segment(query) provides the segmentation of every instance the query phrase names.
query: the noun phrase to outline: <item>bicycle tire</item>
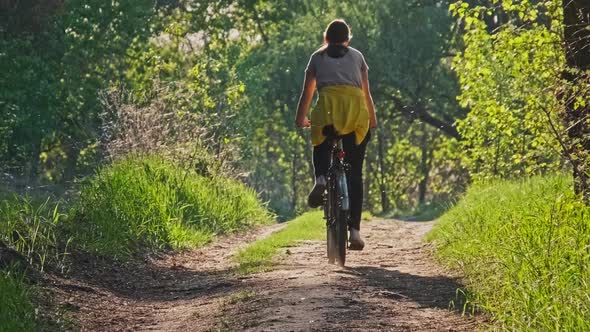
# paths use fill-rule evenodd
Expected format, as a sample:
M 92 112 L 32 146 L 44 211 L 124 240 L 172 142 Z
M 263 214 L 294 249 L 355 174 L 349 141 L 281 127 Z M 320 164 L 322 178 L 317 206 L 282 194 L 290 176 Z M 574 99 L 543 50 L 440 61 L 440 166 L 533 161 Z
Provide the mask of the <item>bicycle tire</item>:
M 346 261 L 346 254 L 348 238 L 348 211 L 342 209 L 340 200 L 342 195 L 339 191 L 339 186 L 335 184 L 335 197 L 336 197 L 334 206 L 335 216 L 335 221 L 334 223 L 336 243 L 335 248 L 335 259 L 338 261 L 339 265 L 344 266 Z M 338 174 L 338 176 L 334 182 L 338 183 L 339 177 L 344 176 L 344 174 Z
M 335 188 L 333 179 L 329 178 L 328 182 L 327 193 L 325 204 L 326 229 L 327 233 L 327 251 L 328 259 L 330 264 L 334 264 L 336 259 L 336 249 L 337 245 L 336 240 L 336 230 L 334 226 L 335 222 L 334 216 L 335 208 Z

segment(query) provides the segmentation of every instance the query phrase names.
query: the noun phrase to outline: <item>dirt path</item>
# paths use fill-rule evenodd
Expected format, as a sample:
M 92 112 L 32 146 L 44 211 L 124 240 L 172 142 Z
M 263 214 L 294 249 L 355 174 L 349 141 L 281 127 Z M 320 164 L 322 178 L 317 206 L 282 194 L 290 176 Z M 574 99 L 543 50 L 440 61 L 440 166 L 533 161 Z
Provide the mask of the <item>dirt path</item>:
M 264 229 L 248 238 L 228 237 L 203 250 L 163 257 L 132 266 L 122 266 L 108 262 L 89 262 L 85 271 L 76 271 L 77 280 L 55 280 L 54 285 L 63 308 L 81 322 L 75 329 L 94 331 L 341 331 L 473 331 L 477 325 L 476 320 L 462 316 L 459 311 L 449 310 L 449 303 L 454 300 L 458 284 L 433 263 L 421 238 L 432 227 L 432 223 L 377 220 L 364 225 L 363 232 L 368 244 L 364 251 L 350 253 L 345 269 L 326 264 L 324 242 L 307 242 L 297 247 L 286 249 L 279 266 L 273 271 L 241 277 L 233 273 L 231 258 L 236 246 L 263 236 L 276 229 Z

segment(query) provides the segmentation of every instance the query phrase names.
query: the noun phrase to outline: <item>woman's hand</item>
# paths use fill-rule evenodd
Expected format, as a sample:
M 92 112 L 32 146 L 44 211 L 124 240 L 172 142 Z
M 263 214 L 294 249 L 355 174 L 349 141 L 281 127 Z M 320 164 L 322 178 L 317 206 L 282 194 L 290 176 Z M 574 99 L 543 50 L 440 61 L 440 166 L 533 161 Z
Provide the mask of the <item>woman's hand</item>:
M 295 122 L 296 122 L 296 126 L 300 128 L 307 128 L 311 126 L 311 121 L 306 117 L 302 117 L 300 118 L 298 117 Z

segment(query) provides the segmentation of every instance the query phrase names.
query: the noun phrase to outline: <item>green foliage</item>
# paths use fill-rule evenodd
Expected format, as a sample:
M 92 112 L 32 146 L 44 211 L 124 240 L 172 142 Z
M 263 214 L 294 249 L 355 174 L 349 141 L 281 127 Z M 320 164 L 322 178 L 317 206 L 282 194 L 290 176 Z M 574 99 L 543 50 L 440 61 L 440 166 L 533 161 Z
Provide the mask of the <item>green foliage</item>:
M 9 271 L 0 270 L 0 294 L 2 294 L 2 305 L 0 305 L 0 331 L 36 331 L 37 325 L 35 315 L 35 310 L 30 299 L 31 293 L 29 286 L 25 282 L 24 277 Z
M 451 123 L 463 114 L 455 99 L 457 83 L 446 55 L 454 46 L 455 28 L 445 5 L 419 1 L 418 5 L 399 0 L 365 1 L 353 4 L 342 4 L 334 0 L 277 2 L 265 0 L 231 1 L 85 1 L 73 0 L 43 4 L 43 14 L 36 18 L 33 26 L 22 25 L 35 11 L 30 3 L 19 4 L 0 26 L 0 69 L 4 74 L 0 79 L 0 107 L 5 115 L 0 120 L 0 163 L 2 170 L 34 180 L 40 177 L 47 180 L 67 182 L 79 173 L 88 174 L 104 155 L 104 104 L 100 102 L 106 91 L 123 91 L 123 104 L 143 108 L 156 100 L 164 102 L 169 112 L 198 115 L 206 129 L 212 151 L 224 151 L 229 147 L 239 147 L 232 156 L 248 174 L 247 181 L 257 189 L 273 210 L 285 215 L 293 215 L 306 208 L 305 197 L 311 184 L 311 147 L 307 133 L 295 131 L 293 118 L 308 56 L 322 44 L 322 31 L 332 18 L 345 17 L 354 29 L 353 45 L 364 52 L 371 67 L 373 86 L 384 138 L 382 146 L 370 145 L 368 163 L 373 163 L 372 173 L 379 169 L 379 177 L 369 185 L 368 202 L 377 202 L 383 191 L 396 206 L 416 205 L 419 183 L 432 170 L 429 200 L 456 193 L 461 177 L 445 176 L 449 167 L 455 167 L 460 160 L 437 128 L 425 128 L 412 114 L 414 109 L 431 112 Z M 429 158 L 428 167 L 419 168 L 421 148 L 430 153 L 446 148 L 446 158 Z
M 156 11 L 153 1 L 84 1 L 73 0 L 64 2 L 53 2 L 49 5 L 32 2 L 17 2 L 15 11 L 0 23 L 0 70 L 3 74 L 0 78 L 0 156 L 3 170 L 34 179 L 41 176 L 54 181 L 69 179 L 86 166 L 87 160 L 78 161 L 81 151 L 85 151 L 97 141 L 95 133 L 99 123 L 98 115 L 100 108 L 97 96 L 100 91 L 108 86 L 110 81 L 120 76 L 127 48 L 133 41 L 145 41 L 149 35 L 152 18 Z M 30 26 L 18 24 L 31 21 L 30 16 L 41 19 Z M 52 10 L 43 11 L 43 6 L 53 6 Z
M 287 223 L 286 227 L 279 231 L 261 240 L 255 242 L 237 253 L 235 259 L 239 264 L 239 272 L 244 274 L 262 271 L 266 271 L 272 269 L 274 257 L 281 247 L 282 248 L 296 245 L 298 241 L 309 240 L 325 240 L 326 232 L 325 223 L 323 217 L 323 212 L 308 212 Z
M 560 21 L 559 1 L 532 3 L 528 1 L 503 1 L 494 8 L 481 6 L 471 7 L 464 1 L 458 1 L 451 6 L 451 10 L 464 22 L 466 31 L 463 38 L 465 50 L 455 58 L 454 66 L 460 80 L 462 90 L 459 99 L 463 107 L 471 109 L 466 119 L 459 121 L 458 128 L 464 138 L 463 143 L 467 153 L 466 161 L 471 173 L 475 178 L 514 177 L 558 170 L 562 164 L 558 142 L 550 125 L 550 121 L 559 129 L 559 121 L 555 119 L 559 106 L 556 92 L 562 83 L 560 77 L 565 65 L 563 50 L 560 44 L 562 29 Z M 499 23 L 494 30 L 490 31 L 489 20 L 500 20 L 507 16 L 507 21 Z
M 444 137 L 438 129 L 426 127 L 416 118 L 414 109 L 431 112 L 451 122 L 464 115 L 454 98 L 458 91 L 457 81 L 447 59 L 454 46 L 453 20 L 445 5 L 425 1 L 411 2 L 397 0 L 365 1 L 350 3 L 324 0 L 291 2 L 265 6 L 266 1 L 257 1 L 259 14 L 270 17 L 274 20 L 259 28 L 244 32 L 258 37 L 264 31 L 265 39 L 251 45 L 238 67 L 238 73 L 245 85 L 248 102 L 242 116 L 245 124 L 242 150 L 245 156 L 244 167 L 251 170 L 249 181 L 269 199 L 271 208 L 280 211 L 300 211 L 305 209 L 305 197 L 311 185 L 311 150 L 308 133 L 294 129 L 293 119 L 303 79 L 303 73 L 310 56 L 323 42 L 322 32 L 332 19 L 342 17 L 350 23 L 354 37 L 350 45 L 363 51 L 369 65 L 373 94 L 376 104 L 383 144 L 379 148 L 375 134 L 366 161 L 369 184 L 367 199 L 370 206 L 376 206 L 381 199 L 382 192 L 396 205 L 410 206 L 418 202 L 418 184 L 425 175 L 420 171 L 421 145 L 429 153 L 445 149 L 428 163 L 432 173 L 429 199 L 434 199 L 457 191 L 462 181 L 461 169 L 455 173 L 461 176 L 445 176 L 448 169 L 460 163 L 457 146 Z
M 571 189 L 571 178 L 562 175 L 514 181 L 497 181 L 473 186 L 459 203 L 441 218 L 440 222 L 429 236 L 436 244 L 438 254 L 442 260 L 465 275 L 468 288 L 474 292 L 474 304 L 490 314 L 491 318 L 504 329 L 522 331 L 581 331 L 590 329 L 590 304 L 588 300 L 590 273 L 588 266 L 590 240 L 590 209 L 577 200 Z
M 182 168 L 169 161 L 154 156 L 141 158 L 132 157 L 114 163 L 102 169 L 83 187 L 79 201 L 73 212 L 71 228 L 76 244 L 89 251 L 121 257 L 136 253 L 141 249 L 161 249 L 169 247 L 179 249 L 198 246 L 208 242 L 214 235 L 239 230 L 252 225 L 269 222 L 271 218 L 259 201 L 255 192 L 235 180 L 217 175 L 206 177 L 198 174 L 192 170 Z
M 461 155 L 463 151 L 460 143 L 456 140 L 441 135 L 423 124 L 413 123 L 402 118 L 394 120 L 381 120 L 386 121 L 380 128 L 390 128 L 391 132 L 381 129 L 372 140 L 371 149 L 367 157 L 367 163 L 365 177 L 369 183 L 368 205 L 372 207 L 374 211 L 385 213 L 397 210 L 410 210 L 428 202 L 439 202 L 446 201 L 454 197 L 463 190 L 468 179 Z M 419 183 L 428 173 L 426 202 L 419 202 Z M 383 204 L 382 191 L 386 193 L 387 203 Z M 380 153 L 379 138 L 382 142 L 382 150 Z
M 199 114 L 202 124 L 215 139 L 216 148 L 221 148 L 237 137 L 237 118 L 244 100 L 244 86 L 236 74 L 236 63 L 241 53 L 242 42 L 239 32 L 234 29 L 232 16 L 222 14 L 227 10 L 223 1 L 212 1 L 209 7 L 198 4 L 197 8 L 190 9 L 179 7 L 168 11 L 157 20 L 161 28 L 153 34 L 148 42 L 140 41 L 133 44 L 128 51 L 132 56 L 127 59 L 124 83 L 139 104 L 146 104 L 156 99 L 164 101 L 173 112 Z
M 70 240 L 65 236 L 63 228 L 65 216 L 59 211 L 59 204 L 49 199 L 40 202 L 28 197 L 13 196 L 15 197 L 0 201 L 0 241 L 22 254 L 36 269 L 43 271 L 46 263 L 51 263 L 53 267 L 63 268 Z

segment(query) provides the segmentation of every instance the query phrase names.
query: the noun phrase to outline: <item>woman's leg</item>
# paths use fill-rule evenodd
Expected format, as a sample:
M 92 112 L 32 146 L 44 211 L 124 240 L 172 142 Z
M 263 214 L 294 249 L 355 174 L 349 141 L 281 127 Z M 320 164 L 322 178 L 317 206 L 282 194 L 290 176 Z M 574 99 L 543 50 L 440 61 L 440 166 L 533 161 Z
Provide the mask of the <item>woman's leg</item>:
M 330 148 L 328 140 L 326 140 L 318 146 L 313 147 L 313 160 L 314 172 L 316 179 L 321 176 L 326 176 L 328 172 L 330 160 Z
M 330 157 L 330 147 L 327 139 L 323 143 L 313 148 L 313 159 L 315 179 L 315 183 L 313 188 L 308 196 L 308 205 L 312 208 L 320 207 L 323 203 L 323 196 L 327 180 L 326 177 L 329 169 Z
M 369 131 L 360 145 L 356 145 L 355 138 L 355 134 L 347 135 L 343 141 L 343 146 L 346 153 L 345 160 L 350 166 L 347 176 L 349 192 L 351 218 L 349 227 L 360 231 L 360 226 L 363 201 L 363 181 L 362 172 L 366 148 L 371 136 L 371 132 Z

